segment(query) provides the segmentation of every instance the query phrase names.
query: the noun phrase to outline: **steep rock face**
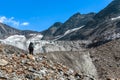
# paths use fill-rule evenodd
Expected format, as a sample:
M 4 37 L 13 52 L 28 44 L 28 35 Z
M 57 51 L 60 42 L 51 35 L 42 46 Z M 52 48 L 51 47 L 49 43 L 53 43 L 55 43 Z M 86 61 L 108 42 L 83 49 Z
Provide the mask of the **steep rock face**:
M 54 39 L 54 35 L 53 35 L 56 31 L 56 30 L 62 26 L 62 23 L 58 22 L 57 22 L 54 24 L 48 29 L 42 32 L 42 34 L 45 36 L 41 39 L 45 40 L 49 40 Z
M 54 34 L 55 36 L 62 35 L 67 31 L 67 30 L 76 28 L 80 27 L 84 25 L 86 25 L 87 22 L 91 21 L 93 17 L 95 14 L 96 13 L 83 14 L 77 13 L 75 14 L 71 17 L 58 29 L 56 31 Z
M 120 28 L 118 27 L 120 27 L 119 22 L 120 24 L 120 1 L 118 0 L 113 0 L 108 6 L 98 13 L 93 17 L 93 20 L 89 21 L 83 28 L 77 31 L 67 35 L 62 38 L 62 40 L 73 40 L 84 39 L 99 40 L 97 41 L 103 40 L 114 39 L 112 38 L 114 35 L 114 38 L 118 38 L 120 37 L 118 33 L 119 33 Z

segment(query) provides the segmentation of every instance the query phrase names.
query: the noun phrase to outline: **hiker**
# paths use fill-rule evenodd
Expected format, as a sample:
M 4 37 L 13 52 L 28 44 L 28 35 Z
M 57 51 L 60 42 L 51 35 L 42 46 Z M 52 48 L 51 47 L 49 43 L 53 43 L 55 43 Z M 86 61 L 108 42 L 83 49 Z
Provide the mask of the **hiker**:
M 34 46 L 32 42 L 30 42 L 28 49 L 29 50 L 29 54 L 32 54 L 33 56 Z

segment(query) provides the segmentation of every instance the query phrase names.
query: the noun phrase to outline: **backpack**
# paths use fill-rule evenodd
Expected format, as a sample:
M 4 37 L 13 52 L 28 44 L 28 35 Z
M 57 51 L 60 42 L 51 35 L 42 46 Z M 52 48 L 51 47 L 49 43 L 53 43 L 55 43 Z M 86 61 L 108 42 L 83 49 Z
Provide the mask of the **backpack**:
M 29 45 L 29 49 L 35 48 L 34 47 L 33 43 L 30 43 Z

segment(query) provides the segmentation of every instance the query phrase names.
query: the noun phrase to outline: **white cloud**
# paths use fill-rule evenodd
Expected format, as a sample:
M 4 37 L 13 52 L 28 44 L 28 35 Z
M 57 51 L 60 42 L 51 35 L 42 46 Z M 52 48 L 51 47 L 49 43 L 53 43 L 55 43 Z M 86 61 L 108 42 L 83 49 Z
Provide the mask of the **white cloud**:
M 23 26 L 28 26 L 30 24 L 28 22 L 24 22 L 20 24 Z
M 15 17 L 12 17 L 8 18 L 4 16 L 0 16 L 0 22 L 3 23 L 7 24 L 13 27 L 26 26 L 30 24 L 28 22 L 24 22 L 22 23 L 19 21 L 17 21 L 13 18 Z
M 8 18 L 4 16 L 2 16 L 1 15 L 0 20 L 1 23 L 10 24 L 15 27 L 18 27 L 20 23 L 19 21 L 16 21 L 15 22 L 14 17 Z
M 7 19 L 5 18 L 7 17 L 3 16 L 1 17 L 0 18 L 0 22 L 2 23 Z

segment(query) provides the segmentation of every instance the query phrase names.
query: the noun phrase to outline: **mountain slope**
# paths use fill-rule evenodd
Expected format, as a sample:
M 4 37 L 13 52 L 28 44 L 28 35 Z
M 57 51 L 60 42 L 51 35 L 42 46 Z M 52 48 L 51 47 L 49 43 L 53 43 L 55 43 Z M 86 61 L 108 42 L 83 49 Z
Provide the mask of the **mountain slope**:
M 120 16 L 119 18 L 120 14 L 120 0 L 113 0 L 108 6 L 98 13 L 93 17 L 93 20 L 89 21 L 86 25 L 86 26 L 81 29 L 77 31 L 67 35 L 63 38 L 61 39 L 64 40 L 73 40 L 84 39 L 99 40 L 104 40 L 108 39 L 106 40 L 110 39 L 108 40 L 115 38 L 119 38 L 120 36 L 119 37 L 120 27 Z
M 103 19 L 105 19 L 109 18 L 107 19 L 115 17 L 120 16 L 120 0 L 113 0 L 109 5 L 102 10 L 97 14 L 96 15 L 94 18 L 97 19 L 101 19 L 99 20 Z
M 83 14 L 77 13 L 75 14 L 71 17 L 58 29 L 56 31 L 54 34 L 55 36 L 62 35 L 67 31 L 67 30 L 76 28 L 80 27 L 84 25 L 86 25 L 87 22 L 91 21 L 93 17 L 95 14 L 96 13 Z
M 13 28 L 5 24 L 1 23 L 0 24 L 0 38 L 4 38 L 9 36 L 12 35 L 16 34 L 20 34 L 20 30 Z
M 41 33 L 44 35 L 42 39 L 45 40 L 50 40 L 54 38 L 54 35 L 53 35 L 56 31 L 57 29 L 61 27 L 62 23 L 60 22 L 56 22 L 56 23 L 51 26 L 51 27 Z
M 118 78 L 118 80 L 120 79 L 120 44 L 119 46 L 120 42 L 120 39 L 116 39 L 118 40 L 114 40 L 102 45 L 95 48 L 90 49 L 90 54 L 93 61 L 97 69 L 97 71 L 99 75 L 100 78 L 104 78 L 101 80 L 106 80 L 107 77 L 108 79 L 109 80 L 109 78 L 111 78 L 110 80 L 112 80 L 113 77 L 113 80 L 116 78 Z
M 42 34 L 40 32 L 27 30 L 19 30 L 14 28 L 2 23 L 0 23 L 0 39 L 4 39 L 10 36 L 15 35 L 25 35 L 28 39 L 30 36 L 30 34 Z

